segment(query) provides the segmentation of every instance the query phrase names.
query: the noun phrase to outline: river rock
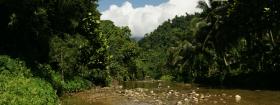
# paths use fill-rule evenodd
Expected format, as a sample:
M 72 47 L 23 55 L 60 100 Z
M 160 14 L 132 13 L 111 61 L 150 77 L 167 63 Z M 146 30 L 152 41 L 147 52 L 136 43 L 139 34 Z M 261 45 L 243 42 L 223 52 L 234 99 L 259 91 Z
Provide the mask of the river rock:
M 133 94 L 138 95 L 141 93 L 136 92 Z
M 132 100 L 135 102 L 139 102 L 139 100 L 135 99 L 136 100 Z
M 182 101 L 178 101 L 176 105 L 183 105 Z
M 189 105 L 190 101 L 188 98 L 185 98 L 184 100 L 187 105 Z
M 136 88 L 137 91 L 142 93 L 144 90 L 141 88 Z
M 166 94 L 171 95 L 173 93 L 170 91 Z
M 240 102 L 241 100 L 241 96 L 239 95 L 235 95 L 235 100 L 236 102 Z
M 200 96 L 200 99 L 205 99 L 204 95 L 202 93 Z
M 198 101 L 198 98 L 194 97 L 193 99 L 194 103 L 196 103 L 197 105 Z
M 133 91 L 131 90 L 125 90 L 125 94 L 128 96 L 133 96 Z
M 154 91 L 150 91 L 151 94 L 154 94 Z
M 162 105 L 164 103 L 160 100 L 155 100 L 157 103 L 157 105 Z
M 158 85 L 158 88 L 161 88 L 162 86 L 162 84 L 160 82 Z
M 217 104 L 219 102 L 217 101 L 213 101 L 214 104 Z
M 194 95 L 197 97 L 199 97 L 199 94 L 197 93 Z
M 174 94 L 177 98 L 179 96 L 179 92 L 176 92 L 175 90 Z

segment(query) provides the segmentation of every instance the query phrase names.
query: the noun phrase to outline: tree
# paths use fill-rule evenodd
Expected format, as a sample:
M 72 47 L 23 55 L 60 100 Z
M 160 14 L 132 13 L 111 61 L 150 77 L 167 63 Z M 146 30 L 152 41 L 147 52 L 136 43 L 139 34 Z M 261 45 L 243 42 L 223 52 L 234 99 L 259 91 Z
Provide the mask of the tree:
M 138 79 L 137 74 L 136 61 L 139 54 L 139 49 L 138 44 L 134 40 L 129 37 L 131 37 L 131 33 L 128 27 L 118 27 L 113 24 L 114 23 L 108 20 L 107 20 L 101 22 L 101 30 L 102 32 L 108 40 L 109 45 L 108 52 L 111 57 L 109 66 L 110 72 L 111 75 L 116 79 L 121 81 L 124 80 Z
M 53 77 L 59 78 L 66 83 L 76 78 L 76 77 L 89 80 L 95 83 L 108 84 L 110 79 L 108 68 L 107 68 L 109 57 L 107 53 L 108 44 L 106 39 L 99 29 L 100 19 L 100 14 L 97 9 L 97 0 L 47 0 L 49 1 L 41 0 L 24 0 L 20 1 L 12 0 L 1 0 L 0 5 L 1 10 L 0 11 L 1 15 L 0 20 L 1 35 L 0 42 L 0 53 L 12 56 L 14 58 L 24 59 L 33 72 L 34 76 L 38 76 L 50 81 L 52 84 Z M 60 78 L 55 74 L 59 74 Z M 59 82 L 53 82 L 54 83 L 61 83 Z

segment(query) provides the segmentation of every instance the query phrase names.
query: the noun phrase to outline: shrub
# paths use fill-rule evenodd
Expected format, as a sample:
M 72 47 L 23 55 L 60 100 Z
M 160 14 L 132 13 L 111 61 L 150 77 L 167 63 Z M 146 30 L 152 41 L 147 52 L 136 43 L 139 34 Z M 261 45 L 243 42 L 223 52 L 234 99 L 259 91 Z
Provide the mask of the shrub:
M 20 76 L 31 77 L 32 75 L 31 70 L 26 67 L 24 62 L 19 60 L 20 59 L 12 59 L 8 56 L 2 55 L 0 55 L 0 74 L 7 75 Z
M 53 70 L 51 66 L 47 64 L 39 64 L 38 67 L 39 70 L 38 71 L 40 70 L 41 71 L 39 75 L 42 79 L 43 78 L 50 83 L 55 90 L 57 90 L 57 95 L 62 96 L 63 94 L 63 86 L 64 82 L 61 76 L 61 74 L 60 74 L 54 70 Z
M 75 92 L 80 91 L 85 89 L 90 88 L 91 84 L 92 86 L 91 82 L 80 77 L 74 77 L 74 79 L 65 81 L 63 84 L 63 90 L 67 91 L 68 92 Z
M 163 75 L 160 79 L 160 80 L 167 81 L 171 81 L 175 78 L 173 76 L 167 75 Z
M 75 92 L 83 90 L 89 88 L 91 86 L 91 82 L 87 80 L 77 76 L 73 77 L 68 77 L 68 78 L 64 80 L 62 79 L 62 75 L 54 70 L 53 70 L 51 66 L 47 64 L 39 64 L 38 67 L 42 72 L 39 76 L 45 79 L 49 82 L 50 82 L 54 89 L 56 89 L 59 96 L 63 95 L 64 92 Z
M 49 105 L 53 105 L 58 104 L 58 98 L 55 92 L 50 84 L 43 80 L 35 78 L 28 78 L 21 76 L 12 76 L 0 75 L 0 104 L 3 105 Z
M 24 62 L 19 60 L 20 59 L 11 59 L 10 57 L 6 56 L 0 56 L 0 105 L 43 105 L 41 104 L 48 105 L 53 105 L 58 104 L 58 97 L 56 94 L 55 90 L 52 88 L 51 84 L 43 80 L 36 78 L 32 77 L 32 74 L 30 70 L 26 67 Z
M 98 69 L 94 70 L 91 72 L 84 72 L 84 74 L 76 74 L 79 76 L 68 76 L 63 79 L 61 74 L 57 71 L 53 70 L 51 66 L 48 64 L 39 64 L 38 67 L 38 69 L 42 72 L 39 74 L 41 78 L 43 78 L 51 84 L 56 91 L 57 89 L 57 94 L 58 96 L 62 96 L 64 92 L 65 93 L 76 92 L 84 90 L 89 88 L 92 86 L 92 82 L 96 83 L 97 84 L 99 83 L 105 86 L 110 85 L 108 84 L 112 81 L 111 80 L 104 71 L 102 71 Z M 108 78 L 105 78 L 106 77 Z

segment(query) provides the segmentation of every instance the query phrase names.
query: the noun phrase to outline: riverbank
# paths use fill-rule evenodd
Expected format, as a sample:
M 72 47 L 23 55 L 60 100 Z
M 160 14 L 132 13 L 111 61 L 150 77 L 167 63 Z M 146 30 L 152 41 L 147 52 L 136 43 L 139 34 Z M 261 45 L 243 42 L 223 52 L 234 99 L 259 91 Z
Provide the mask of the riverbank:
M 205 87 L 194 87 L 189 84 L 176 83 L 156 82 L 127 82 L 122 85 L 109 87 L 96 87 L 86 91 L 73 94 L 69 94 L 62 97 L 62 105 L 278 105 L 280 102 L 280 91 L 267 91 L 253 90 L 223 89 L 212 89 Z M 236 100 L 239 96 L 240 100 Z

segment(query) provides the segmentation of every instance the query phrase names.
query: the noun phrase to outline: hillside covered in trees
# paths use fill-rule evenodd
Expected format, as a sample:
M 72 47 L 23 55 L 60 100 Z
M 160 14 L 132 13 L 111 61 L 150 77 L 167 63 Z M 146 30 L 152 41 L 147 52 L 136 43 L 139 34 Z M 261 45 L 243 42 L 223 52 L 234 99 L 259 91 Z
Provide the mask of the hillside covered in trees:
M 245 86 L 243 87 L 266 87 L 279 88 L 279 54 L 279 11 L 279 2 L 274 0 L 258 1 L 249 0 L 245 1 L 237 0 L 225 2 L 210 1 L 210 6 L 204 1 L 199 1 L 199 5 L 197 7 L 202 9 L 203 13 L 191 14 L 187 14 L 184 16 L 175 17 L 174 19 L 166 21 L 153 32 L 148 34 L 139 42 L 139 46 L 149 52 L 146 57 L 147 61 L 146 64 L 158 65 L 156 66 L 150 66 L 151 69 L 160 71 L 161 76 L 169 77 L 176 81 L 203 83 L 203 84 L 216 85 Z
M 0 28 L 1 32 L 0 45 L 0 104 L 22 105 L 59 104 L 59 97 L 65 93 L 76 92 L 91 88 L 93 86 L 108 86 L 114 81 L 122 81 L 156 79 L 179 82 L 192 83 L 196 83 L 213 86 L 222 86 L 252 88 L 259 88 L 280 89 L 279 81 L 280 69 L 280 2 L 277 0 L 231 0 L 218 2 L 213 0 L 208 4 L 204 1 L 199 1 L 198 8 L 202 9 L 202 12 L 183 16 L 177 16 L 173 19 L 166 21 L 151 33 L 146 34 L 144 38 L 139 41 L 131 39 L 131 30 L 127 27 L 121 27 L 115 26 L 113 22 L 108 20 L 100 20 L 100 14 L 97 8 L 97 0 L 0 0 Z

